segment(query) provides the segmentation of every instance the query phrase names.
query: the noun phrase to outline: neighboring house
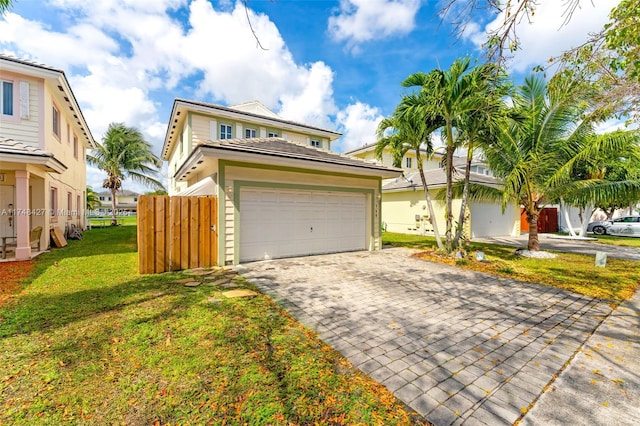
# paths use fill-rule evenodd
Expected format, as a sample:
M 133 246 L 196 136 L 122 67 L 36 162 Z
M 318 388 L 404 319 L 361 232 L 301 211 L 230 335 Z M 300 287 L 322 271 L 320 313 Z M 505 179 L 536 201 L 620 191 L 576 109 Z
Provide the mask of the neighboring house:
M 72 223 L 84 229 L 85 225 L 86 169 L 85 157 L 86 149 L 94 148 L 95 142 L 63 71 L 28 61 L 0 54 L 0 236 L 11 242 L 16 259 L 29 259 L 32 255 L 32 246 L 45 250 L 49 244 L 49 230 L 56 227 L 63 231 Z M 43 228 L 38 245 L 32 244 L 29 239 L 33 228 Z
M 137 205 L 139 194 L 135 192 L 121 189 L 116 192 L 116 210 L 119 215 L 128 214 L 135 214 L 137 211 Z M 98 208 L 103 213 L 111 212 L 113 206 L 112 201 L 112 195 L 111 191 L 105 191 L 97 193 L 97 195 L 100 204 Z
M 174 103 L 161 157 L 169 163 L 169 195 L 218 195 L 218 264 L 225 265 L 257 260 L 355 250 L 373 250 L 381 248 L 380 225 L 381 179 L 399 176 L 399 170 L 340 155 L 330 151 L 331 142 L 342 135 L 337 132 L 282 119 L 257 101 L 229 107 L 178 99 Z
M 429 220 L 429 214 L 424 192 L 415 157 L 415 152 L 408 151 L 402 161 L 403 175 L 393 179 L 384 181 L 382 185 L 382 215 L 383 227 L 390 232 L 417 234 L 433 234 L 433 229 Z M 500 202 L 485 202 L 469 201 L 468 206 L 468 215 L 465 230 L 466 236 L 471 238 L 492 236 L 519 235 L 520 231 L 519 210 L 515 204 L 506 208 L 503 214 Z M 437 153 L 432 159 L 423 160 L 423 166 L 434 207 L 438 229 L 443 236 L 445 231 L 445 202 L 436 200 L 437 192 L 446 187 L 446 174 L 441 162 L 443 157 Z M 471 166 L 470 182 L 493 186 L 498 186 L 498 182 L 484 163 L 475 160 Z M 377 160 L 374 153 L 375 143 L 348 152 L 344 155 L 370 160 L 385 165 L 391 165 L 393 161 L 390 149 L 384 151 L 381 160 Z M 456 158 L 455 162 L 456 172 L 453 177 L 458 181 L 464 178 L 465 159 Z M 452 205 L 454 221 L 458 220 L 461 199 L 454 199 Z

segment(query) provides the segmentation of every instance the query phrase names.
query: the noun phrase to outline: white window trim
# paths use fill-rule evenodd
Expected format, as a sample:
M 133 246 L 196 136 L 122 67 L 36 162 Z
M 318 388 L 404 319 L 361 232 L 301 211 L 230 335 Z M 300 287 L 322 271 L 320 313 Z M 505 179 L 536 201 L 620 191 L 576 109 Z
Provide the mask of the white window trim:
M 220 140 L 224 140 L 233 139 L 233 126 L 229 124 L 221 123 L 220 122 L 219 128 L 220 132 L 219 137 Z M 223 132 L 223 125 L 225 128 L 225 132 Z M 227 135 L 227 130 L 229 131 L 229 135 Z
M 6 117 L 15 117 L 15 82 L 11 80 L 0 79 L 0 115 Z M 12 114 L 4 114 L 4 101 L 3 103 L 4 95 L 4 83 L 11 84 L 12 102 Z
M 62 122 L 62 118 L 60 110 L 55 104 L 52 104 L 52 132 L 58 139 L 60 143 L 62 140 L 61 135 L 62 125 L 61 120 Z M 57 115 L 57 124 L 56 126 L 56 122 L 54 119 L 54 109 Z
M 257 130 L 253 128 L 245 128 L 244 131 L 244 137 L 245 139 L 256 138 L 258 134 Z M 250 136 L 247 136 L 248 131 L 250 134 Z

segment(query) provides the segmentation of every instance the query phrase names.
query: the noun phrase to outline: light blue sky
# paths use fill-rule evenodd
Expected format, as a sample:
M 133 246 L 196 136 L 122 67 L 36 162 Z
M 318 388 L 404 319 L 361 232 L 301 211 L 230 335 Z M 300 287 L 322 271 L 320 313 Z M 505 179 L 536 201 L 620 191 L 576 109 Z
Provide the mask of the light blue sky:
M 400 82 L 413 72 L 448 67 L 455 58 L 466 55 L 478 58 L 486 27 L 498 24 L 500 17 L 474 15 L 464 39 L 453 38 L 451 26 L 439 16 L 440 2 L 428 0 L 248 0 L 249 17 L 265 51 L 258 47 L 249 27 L 243 2 L 195 0 L 47 0 L 15 0 L 12 9 L 0 19 L 0 52 L 38 61 L 65 71 L 95 138 L 99 141 L 109 122 L 122 121 L 141 130 L 159 154 L 173 100 L 177 97 L 227 105 L 258 99 L 284 118 L 338 130 L 345 135 L 333 146 L 340 152 L 375 141 L 374 133 L 378 121 L 393 110 L 403 92 Z M 583 0 L 568 26 L 563 26 L 562 1 L 542 0 L 532 23 L 523 20 L 518 29 L 524 47 L 509 64 L 516 80 L 550 57 L 585 40 L 588 32 L 601 29 L 617 0 Z M 101 187 L 102 174 L 90 168 L 87 182 L 97 189 Z M 126 187 L 140 191 L 145 190 L 125 182 Z

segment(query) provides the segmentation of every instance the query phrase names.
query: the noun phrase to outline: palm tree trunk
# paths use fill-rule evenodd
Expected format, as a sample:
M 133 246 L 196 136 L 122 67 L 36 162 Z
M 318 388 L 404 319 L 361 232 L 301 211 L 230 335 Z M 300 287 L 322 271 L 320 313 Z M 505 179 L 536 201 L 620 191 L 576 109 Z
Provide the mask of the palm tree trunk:
M 444 249 L 441 237 L 438 229 L 437 222 L 435 218 L 435 213 L 432 202 L 428 187 L 420 159 L 418 157 L 418 168 L 424 190 L 425 194 L 425 197 L 429 211 L 429 222 L 431 223 L 438 248 L 441 252 Z
M 571 222 L 567 205 L 561 197 L 560 202 L 560 209 L 565 221 L 566 225 L 568 229 L 569 235 L 575 237 L 576 235 Z
M 585 208 L 584 211 L 584 216 L 581 222 L 581 228 L 579 236 L 581 237 L 585 237 L 586 236 L 586 232 L 590 219 L 593 214 L 595 210 L 593 203 L 588 203 Z
M 533 212 L 527 212 L 527 221 L 529 225 L 528 246 L 528 251 L 539 251 L 540 247 L 539 248 L 538 223 L 539 212 L 535 211 Z
M 452 209 L 453 187 L 453 155 L 454 151 L 452 122 L 447 121 L 446 126 L 446 135 L 447 139 L 446 154 L 446 209 L 445 213 L 446 221 L 446 233 L 445 231 L 446 248 L 448 252 L 452 252 L 452 230 L 453 216 Z
M 117 222 L 116 201 L 116 193 L 117 189 L 115 188 L 111 188 L 112 200 L 112 216 L 111 225 L 113 226 L 117 226 Z
M 463 191 L 460 209 L 458 224 L 452 246 L 453 250 L 459 246 L 462 235 L 464 229 L 465 219 L 465 213 L 468 196 L 469 192 L 470 170 L 473 157 L 473 146 L 470 142 L 467 153 L 467 160 L 465 168 L 465 173 Z

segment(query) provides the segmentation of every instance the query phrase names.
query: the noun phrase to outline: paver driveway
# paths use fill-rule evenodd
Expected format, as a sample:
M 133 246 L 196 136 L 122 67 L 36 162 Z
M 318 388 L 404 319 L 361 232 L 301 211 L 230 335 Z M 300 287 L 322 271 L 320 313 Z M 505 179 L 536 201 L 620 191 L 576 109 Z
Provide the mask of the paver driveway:
M 521 416 L 610 311 L 607 305 L 592 298 L 538 285 L 529 284 L 427 262 L 412 257 L 409 249 L 395 248 L 376 252 L 347 253 L 252 263 L 240 268 L 241 273 L 290 311 L 300 321 L 318 332 L 321 338 L 338 350 L 358 368 L 383 384 L 399 398 L 436 425 L 459 424 L 511 424 Z

